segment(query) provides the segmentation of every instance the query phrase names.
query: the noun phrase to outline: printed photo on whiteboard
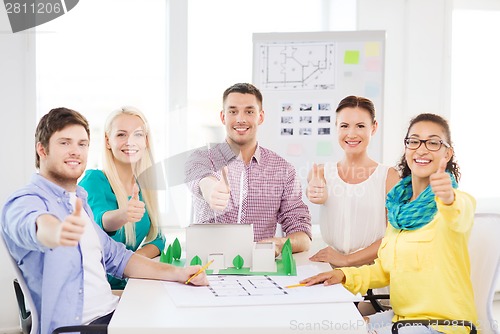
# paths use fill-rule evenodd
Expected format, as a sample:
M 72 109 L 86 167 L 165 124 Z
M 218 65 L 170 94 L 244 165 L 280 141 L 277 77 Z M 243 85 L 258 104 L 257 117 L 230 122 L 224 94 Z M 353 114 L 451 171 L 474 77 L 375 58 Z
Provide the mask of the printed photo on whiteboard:
M 330 128 L 318 128 L 318 135 L 330 135 Z
M 302 123 L 312 123 L 312 116 L 300 116 L 299 118 L 299 122 Z
M 293 122 L 293 116 L 282 116 L 281 119 L 281 123 L 284 124 L 292 124 Z
M 282 128 L 281 131 L 281 135 L 293 135 L 293 128 Z
M 292 112 L 293 110 L 293 104 L 289 103 L 283 103 L 282 106 L 282 112 Z
M 307 112 L 312 111 L 313 106 L 312 103 L 301 103 L 299 109 L 299 110 L 303 112 Z
M 318 110 L 321 111 L 329 111 L 331 110 L 331 106 L 330 103 L 319 103 L 318 106 Z
M 312 135 L 312 128 L 300 128 L 299 131 L 299 135 Z
M 318 123 L 330 123 L 330 116 L 319 116 L 318 119 Z

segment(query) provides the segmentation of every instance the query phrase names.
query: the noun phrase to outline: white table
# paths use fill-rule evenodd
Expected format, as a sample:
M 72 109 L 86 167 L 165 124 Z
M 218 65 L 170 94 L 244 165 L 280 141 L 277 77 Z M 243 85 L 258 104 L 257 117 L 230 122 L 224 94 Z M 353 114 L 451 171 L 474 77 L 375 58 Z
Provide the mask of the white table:
M 161 281 L 130 279 L 108 328 L 108 334 L 167 333 L 232 333 L 273 333 L 366 333 L 366 328 L 363 320 L 353 303 L 326 303 L 310 304 L 251 306 L 211 307 L 178 308 L 171 300 Z M 320 272 L 330 269 L 329 264 L 310 262 L 308 253 L 294 254 L 298 266 L 314 264 Z

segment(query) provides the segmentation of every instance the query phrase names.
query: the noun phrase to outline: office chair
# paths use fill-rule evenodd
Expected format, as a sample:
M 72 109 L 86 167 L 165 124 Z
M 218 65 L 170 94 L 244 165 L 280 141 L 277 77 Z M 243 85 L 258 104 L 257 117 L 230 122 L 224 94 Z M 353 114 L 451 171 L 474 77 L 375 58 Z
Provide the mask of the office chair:
M 13 266 L 16 277 L 14 280 L 14 288 L 19 309 L 20 321 L 21 330 L 23 334 L 38 334 L 39 330 L 39 317 L 34 303 L 22 273 L 13 257 L 10 254 L 4 242 L 2 233 L 1 234 L 0 243 L 5 249 L 5 251 Z M 79 333 L 107 333 L 107 325 L 80 325 L 76 326 L 66 326 L 54 329 L 53 334 L 76 332 Z M 29 310 L 25 307 L 27 302 Z
M 363 299 L 370 302 L 375 312 L 381 312 L 385 311 L 389 309 L 389 307 L 383 305 L 380 301 L 385 299 L 386 300 L 390 299 L 390 295 L 388 294 L 375 294 L 372 289 L 368 289 L 366 295 L 363 296 Z
M 492 309 L 492 305 L 495 292 L 497 279 L 500 274 L 500 242 L 498 242 L 498 236 L 500 236 L 500 214 L 488 213 L 475 213 L 475 221 L 471 233 L 469 241 L 469 250 L 471 269 L 471 277 L 474 293 L 475 302 L 478 315 L 477 330 L 474 325 L 467 321 L 462 321 L 461 319 L 451 320 L 443 320 L 439 322 L 435 320 L 411 320 L 399 321 L 394 323 L 392 329 L 393 334 L 398 333 L 398 329 L 405 326 L 413 324 L 424 325 L 435 324 L 449 326 L 451 321 L 457 321 L 452 323 L 471 328 L 470 333 L 477 333 L 478 329 L 483 334 L 500 333 L 497 324 L 493 318 Z

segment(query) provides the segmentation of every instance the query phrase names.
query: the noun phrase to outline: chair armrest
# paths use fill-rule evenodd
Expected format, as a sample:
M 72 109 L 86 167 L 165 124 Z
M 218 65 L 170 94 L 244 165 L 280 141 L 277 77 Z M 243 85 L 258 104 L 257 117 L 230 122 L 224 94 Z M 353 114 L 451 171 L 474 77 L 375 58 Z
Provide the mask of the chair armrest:
M 21 318 L 24 319 L 28 318 L 30 315 L 30 311 L 27 310 L 25 304 L 24 295 L 21 289 L 21 287 L 17 279 L 14 279 L 13 282 L 15 292 L 18 305 Z
M 376 312 L 381 312 L 385 310 L 382 306 L 378 301 L 378 300 L 383 299 L 390 299 L 390 295 L 388 294 L 373 294 L 373 293 L 372 289 L 368 289 L 370 290 L 367 290 L 367 294 L 363 296 L 364 300 L 368 302 L 369 300 Z
M 32 320 L 31 311 L 26 309 L 25 298 L 22 289 L 16 277 L 13 281 L 14 288 L 18 305 L 19 310 L 20 320 L 21 332 L 27 334 L 31 332 L 32 324 Z

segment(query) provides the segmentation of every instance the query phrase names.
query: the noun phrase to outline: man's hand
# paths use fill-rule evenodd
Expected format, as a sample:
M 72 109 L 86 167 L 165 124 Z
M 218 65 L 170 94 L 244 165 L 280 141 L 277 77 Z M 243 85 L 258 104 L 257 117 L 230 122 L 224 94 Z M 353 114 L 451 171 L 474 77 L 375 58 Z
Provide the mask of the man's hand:
M 324 204 L 326 201 L 328 196 L 326 186 L 326 181 L 324 178 L 324 171 L 319 168 L 316 164 L 313 163 L 312 174 L 309 180 L 308 185 L 306 192 L 306 195 L 311 202 L 315 204 Z
M 137 222 L 141 220 L 145 213 L 145 203 L 139 200 L 139 189 L 138 184 L 134 183 L 132 192 L 132 196 L 128 202 L 126 211 L 127 221 L 133 223 Z
M 72 214 L 67 216 L 61 225 L 61 230 L 59 242 L 60 246 L 77 246 L 83 234 L 85 229 L 86 221 L 81 215 L 82 207 L 82 203 L 81 199 L 77 198 L 75 205 L 75 209 Z
M 227 175 L 228 173 L 228 168 L 226 165 L 222 170 L 222 176 L 220 180 L 216 180 L 216 179 L 210 176 L 205 178 L 200 181 L 200 188 L 203 196 L 205 200 L 213 210 L 218 211 L 222 211 L 226 208 L 230 198 L 230 187 Z
M 449 205 L 453 203 L 455 199 L 455 194 L 453 189 L 451 180 L 450 176 L 446 171 L 446 166 L 448 161 L 444 158 L 442 158 L 438 169 L 436 173 L 430 175 L 430 185 L 433 192 L 445 205 Z
M 126 265 L 124 271 L 124 276 L 131 278 L 138 278 L 171 281 L 179 282 L 183 284 L 191 277 L 197 273 L 202 267 L 198 265 L 196 266 L 188 266 L 184 268 L 179 267 L 169 264 L 162 263 L 134 253 Z M 204 271 L 194 277 L 189 281 L 193 285 L 209 285 L 209 283 L 205 271 Z
M 179 282 L 184 283 L 191 277 L 199 271 L 202 267 L 198 265 L 196 266 L 190 266 L 180 269 L 182 270 L 179 275 Z M 209 285 L 209 284 L 205 271 L 203 271 L 203 272 L 192 278 L 189 283 L 191 284 L 200 286 L 205 285 Z
M 48 214 L 42 215 L 38 217 L 36 222 L 37 228 L 37 237 L 41 244 L 52 249 L 59 246 L 77 246 L 84 232 L 86 223 L 86 219 L 81 217 L 82 205 L 81 199 L 77 198 L 76 200 L 74 212 L 66 217 L 62 222 L 53 216 Z
M 287 238 L 273 237 L 274 238 L 269 238 L 261 240 L 257 243 L 270 243 L 274 242 L 275 246 L 275 257 L 278 257 L 281 253 L 282 248 Z

